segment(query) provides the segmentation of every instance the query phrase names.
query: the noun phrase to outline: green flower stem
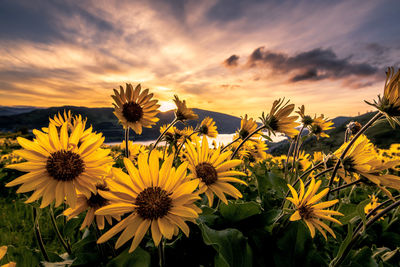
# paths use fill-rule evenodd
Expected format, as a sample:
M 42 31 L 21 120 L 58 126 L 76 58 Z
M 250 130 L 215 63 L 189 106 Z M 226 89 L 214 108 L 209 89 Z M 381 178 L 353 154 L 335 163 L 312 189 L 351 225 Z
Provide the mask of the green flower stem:
M 148 159 L 149 161 L 150 155 L 153 149 L 157 147 L 157 145 L 160 141 L 161 139 L 169 129 L 171 127 L 174 125 L 179 121 L 178 118 L 175 118 L 168 126 L 164 131 L 157 139 L 155 143 L 150 149 Z
M 357 230 L 353 233 L 353 237 L 349 244 L 348 244 L 340 258 L 331 262 L 330 266 L 334 267 L 338 266 L 342 265 L 341 264 L 348 254 L 353 246 L 364 231 L 361 231 L 361 226 L 358 230 L 358 227 Z M 387 207 L 376 215 L 371 218 L 366 224 L 365 226 L 365 230 L 380 218 L 399 206 L 400 206 L 400 200 L 398 200 Z
M 245 138 L 243 140 L 238 146 L 235 150 L 231 156 L 231 160 L 232 160 L 243 145 L 243 144 L 255 134 L 260 131 L 266 128 L 266 127 L 267 126 L 263 125 L 259 127 L 251 133 Z
M 240 137 L 239 137 L 235 139 L 226 145 L 221 148 L 221 152 L 223 152 L 225 149 L 239 140 L 240 140 Z
M 49 258 L 44 245 L 40 230 L 39 223 L 39 214 L 38 209 L 40 208 L 33 207 L 33 219 L 35 236 L 39 245 L 40 250 L 43 257 L 48 263 L 49 259 Z
M 337 162 L 335 166 L 330 179 L 329 184 L 330 191 L 328 191 L 328 193 L 326 197 L 326 199 L 329 199 L 329 196 L 332 189 L 332 186 L 334 178 L 339 168 L 339 166 L 341 162 L 344 158 L 346 154 L 354 143 L 358 138 L 360 136 L 377 120 L 383 115 L 379 112 L 374 116 L 374 117 L 370 119 L 370 121 L 365 124 L 361 130 L 353 137 L 347 146 L 342 153 Z
M 331 193 L 338 191 L 339 191 L 346 188 L 357 184 L 362 182 L 362 180 L 360 179 L 355 181 L 354 181 L 350 183 L 337 187 L 329 191 L 333 192 Z
M 159 263 L 159 265 L 160 267 L 164 267 L 165 265 L 165 240 L 163 236 L 158 246 Z
M 65 241 L 60 232 L 57 226 L 56 221 L 53 210 L 52 206 L 50 206 L 49 209 L 50 218 L 52 223 L 52 225 L 61 244 L 70 256 L 72 253 L 72 252 L 70 248 Z
M 128 144 L 129 140 L 129 126 L 125 131 L 125 157 L 128 158 L 129 158 L 129 148 Z
M 286 180 L 287 176 L 288 168 L 288 164 L 289 158 L 293 151 L 292 152 L 293 148 L 294 142 L 295 141 L 291 140 L 286 159 L 284 169 L 284 180 Z
M 186 135 L 182 143 L 178 148 L 176 151 L 176 153 L 174 157 L 174 159 L 178 157 L 181 150 L 188 139 L 190 139 L 191 136 L 197 133 L 198 133 L 198 131 L 194 131 L 194 132 L 190 134 L 190 135 L 186 137 Z

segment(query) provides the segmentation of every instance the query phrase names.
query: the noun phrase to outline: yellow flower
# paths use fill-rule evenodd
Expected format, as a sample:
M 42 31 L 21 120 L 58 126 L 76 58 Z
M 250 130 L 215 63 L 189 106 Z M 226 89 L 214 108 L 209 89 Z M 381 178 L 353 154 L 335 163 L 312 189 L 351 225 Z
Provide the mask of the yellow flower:
M 238 154 L 241 159 L 247 158 L 251 162 L 259 162 L 265 160 L 267 157 L 267 153 L 265 152 L 268 148 L 266 144 L 261 138 L 255 139 L 252 138 L 245 142 L 239 151 Z M 232 146 L 235 150 L 239 144 L 235 142 Z
M 220 152 L 221 148 L 214 150 L 209 149 L 207 138 L 204 136 L 201 144 L 197 140 L 194 144 L 190 142 L 186 144 L 186 157 L 189 164 L 189 168 L 191 172 L 188 177 L 199 182 L 199 194 L 205 193 L 209 201 L 210 208 L 213 204 L 214 194 L 226 204 L 227 204 L 227 200 L 224 194 L 227 194 L 237 199 L 242 197 L 242 195 L 235 187 L 227 182 L 235 182 L 247 185 L 243 180 L 232 177 L 238 175 L 245 175 L 244 173 L 231 170 L 233 168 L 241 164 L 243 160 L 227 160 L 231 153 L 230 151 L 222 153 Z
M 299 111 L 296 111 L 296 113 L 298 113 L 302 119 L 301 121 L 304 126 L 307 127 L 311 125 L 314 121 L 311 116 L 307 115 L 305 115 L 305 108 L 303 104 L 300 108 L 299 106 Z
M 149 94 L 149 89 L 145 89 L 142 93 L 140 83 L 134 90 L 131 84 L 126 84 L 126 92 L 121 85 L 119 93 L 115 88 L 112 97 L 116 103 L 113 103 L 115 109 L 114 113 L 121 123 L 125 129 L 131 128 L 138 134 L 142 134 L 142 127 L 150 128 L 159 120 L 156 116 L 160 111 L 157 109 L 161 106 L 157 104 L 158 100 L 151 100 L 153 96 L 153 93 Z
M 49 133 L 44 133 L 40 131 L 34 131 L 36 138 L 32 141 L 19 137 L 18 142 L 25 149 L 14 152 L 29 161 L 22 163 L 9 165 L 6 167 L 30 173 L 28 173 L 17 178 L 6 185 L 8 187 L 22 184 L 16 192 L 21 193 L 35 191 L 25 203 L 30 203 L 42 197 L 41 208 L 47 207 L 55 198 L 57 207 L 63 202 L 65 197 L 68 204 L 73 208 L 75 207 L 77 198 L 76 190 L 78 190 L 83 194 L 89 198 L 92 192 L 96 192 L 96 184 L 101 176 L 107 174 L 113 159 L 107 156 L 111 151 L 100 149 L 105 137 L 94 134 L 81 143 L 79 141 L 83 125 L 80 123 L 70 135 L 67 130 L 67 123 L 64 123 L 59 132 L 54 124 L 49 124 Z
M 299 116 L 290 116 L 290 115 L 294 109 L 294 104 L 288 105 L 289 101 L 284 104 L 284 99 L 280 99 L 274 101 L 273 105 L 269 114 L 265 116 L 264 112 L 261 118 L 263 123 L 268 130 L 270 134 L 272 133 L 279 132 L 283 133 L 292 138 L 300 132 L 294 128 L 300 125 L 300 124 L 296 122 Z
M 80 230 L 82 230 L 86 227 L 90 227 L 90 226 L 95 218 L 97 226 L 100 230 L 104 229 L 105 223 L 105 218 L 109 224 L 112 225 L 112 218 L 113 218 L 119 221 L 122 218 L 118 215 L 95 215 L 95 211 L 96 211 L 100 208 L 110 204 L 111 201 L 104 198 L 99 194 L 99 190 L 106 191 L 110 190 L 107 185 L 106 180 L 96 184 L 97 193 L 91 193 L 91 196 L 89 198 L 83 194 L 78 193 L 77 198 L 77 204 L 75 208 L 70 208 L 64 211 L 64 215 L 68 217 L 68 221 L 69 220 L 74 217 L 87 210 L 85 218 L 81 226 Z
M 375 107 L 384 114 L 393 128 L 395 127 L 395 123 L 400 124 L 399 120 L 395 117 L 400 116 L 400 69 L 395 72 L 393 67 L 387 69 L 386 75 L 387 75 L 384 87 L 384 93 L 383 97 L 378 96 L 378 101 L 374 100 L 374 103 L 370 103 L 366 101 L 366 103 Z
M 394 167 L 398 164 L 398 160 L 382 161 L 376 152 L 373 145 L 365 135 L 361 135 L 355 142 L 349 150 L 342 161 L 341 167 L 338 171 L 338 175 L 342 177 L 347 183 L 351 182 L 347 174 L 350 173 L 355 172 L 366 178 L 377 185 L 382 190 L 390 197 L 392 197 L 389 191 L 382 186 L 384 186 L 400 190 L 400 177 L 390 174 L 381 174 L 380 172 Z M 334 153 L 339 158 L 344 148 L 349 144 L 346 142 Z
M 294 204 L 296 211 L 291 215 L 290 220 L 291 221 L 303 220 L 306 224 L 310 231 L 311 237 L 315 237 L 315 227 L 323 235 L 326 240 L 328 239 L 324 230 L 328 231 L 334 238 L 336 238 L 335 234 L 331 228 L 320 220 L 324 219 L 341 225 L 340 221 L 336 219 L 331 217 L 331 215 L 338 215 L 343 216 L 343 214 L 339 212 L 331 210 L 324 210 L 324 209 L 332 206 L 338 202 L 338 199 L 324 202 L 316 203 L 319 201 L 329 192 L 329 187 L 316 194 L 321 184 L 321 180 L 318 180 L 316 183 L 313 177 L 306 193 L 304 184 L 300 178 L 300 190 L 299 195 L 296 191 L 289 183 L 288 186 L 291 192 L 292 197 L 286 198 Z
M 215 122 L 212 118 L 208 117 L 206 117 L 201 123 L 199 129 L 199 133 L 207 136 L 211 138 L 213 138 L 217 137 L 218 133 L 217 130 L 217 126 L 215 126 Z
M 147 153 L 148 151 L 147 147 L 146 146 L 135 143 L 131 142 L 133 141 L 128 141 L 129 159 L 135 162 L 136 162 L 139 154 L 142 153 Z M 126 148 L 125 141 L 126 140 L 123 140 L 120 146 L 121 149 L 125 149 Z
M 115 247 L 119 248 L 125 243 L 133 237 L 129 252 L 134 251 L 140 243 L 149 228 L 151 228 L 151 232 L 154 243 L 157 247 L 163 236 L 169 239 L 178 234 L 180 228 L 187 237 L 189 234 L 189 228 L 185 221 L 190 221 L 194 222 L 201 210 L 193 203 L 199 199 L 198 194 L 193 192 L 198 186 L 198 180 L 189 180 L 187 177 L 187 163 L 183 163 L 176 170 L 172 165 L 174 158 L 173 154 L 168 157 L 160 168 L 158 154 L 151 152 L 148 164 L 148 154 L 140 154 L 138 161 L 138 170 L 131 161 L 125 158 L 124 163 L 129 175 L 118 169 L 113 169 L 113 174 L 117 179 L 111 181 L 107 181 L 110 191 L 99 191 L 104 198 L 115 202 L 96 211 L 95 215 L 122 215 L 128 213 L 127 217 L 117 224 L 98 239 L 97 243 L 102 243 L 108 240 L 119 232 L 123 231 L 116 243 Z
M 351 121 L 351 122 L 346 125 L 346 126 L 348 130 L 351 134 L 351 135 L 355 135 L 361 130 L 362 126 L 359 122 L 355 121 Z
M 178 97 L 177 95 L 173 96 L 175 97 L 174 101 L 177 107 L 177 110 L 175 111 L 175 115 L 177 119 L 181 121 L 198 119 L 198 115 L 194 113 L 194 111 L 186 106 L 186 100 L 181 101 Z
M 324 137 L 329 138 L 329 135 L 324 132 L 328 130 L 335 128 L 331 126 L 334 124 L 332 121 L 328 120 L 325 119 L 323 115 L 322 115 L 319 117 L 314 119 L 310 127 L 310 130 L 311 134 L 315 135 L 317 138 L 318 140 L 320 137 Z
M 1 246 L 0 249 L 0 261 L 1 261 L 7 252 L 7 246 Z M 16 263 L 14 262 L 10 262 L 8 263 L 1 266 L 2 267 L 16 267 Z
M 56 127 L 60 127 L 65 123 L 71 124 L 72 120 L 72 117 L 71 110 L 67 110 L 69 111 L 67 113 L 65 109 L 62 115 L 59 111 L 59 113 L 55 115 L 53 119 L 49 118 L 50 123 L 54 124 Z
M 256 121 L 252 118 L 248 118 L 246 113 L 246 115 L 245 116 L 241 118 L 241 126 L 237 133 L 239 138 L 241 139 L 245 139 L 249 134 L 253 132 L 257 129 L 257 125 Z M 258 133 L 257 133 L 252 136 L 252 137 L 256 138 L 261 135 Z

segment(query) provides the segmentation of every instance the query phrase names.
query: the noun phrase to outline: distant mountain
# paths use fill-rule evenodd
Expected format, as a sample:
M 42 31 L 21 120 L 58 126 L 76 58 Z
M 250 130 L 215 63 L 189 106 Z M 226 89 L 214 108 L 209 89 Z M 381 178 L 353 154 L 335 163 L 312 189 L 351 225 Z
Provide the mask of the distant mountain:
M 0 106 L 0 116 L 8 116 L 20 114 L 27 113 L 39 108 L 31 106 Z
M 0 131 L 14 131 L 20 129 L 37 129 L 48 125 L 48 119 L 56 114 L 65 110 L 71 110 L 73 114 L 80 114 L 84 117 L 88 117 L 88 124 L 92 125 L 95 131 L 102 132 L 105 136 L 107 142 L 119 141 L 123 139 L 123 130 L 117 119 L 113 113 L 113 108 L 93 108 L 70 106 L 65 106 L 61 107 L 54 107 L 42 109 L 33 109 L 32 111 L 21 114 L 10 115 L 6 116 L 0 116 Z M 240 118 L 221 113 L 199 109 L 193 109 L 195 113 L 199 115 L 199 119 L 195 121 L 190 121 L 186 124 L 194 127 L 203 120 L 207 116 L 212 117 L 216 122 L 219 133 L 234 133 L 240 126 Z M 160 126 L 170 123 L 174 118 L 174 111 L 162 112 L 158 115 L 160 119 L 158 123 L 150 129 L 144 127 L 142 135 L 138 136 L 131 131 L 131 135 L 134 140 L 151 140 L 157 138 L 159 134 L 159 130 Z M 177 127 L 180 128 L 186 126 L 178 122 Z

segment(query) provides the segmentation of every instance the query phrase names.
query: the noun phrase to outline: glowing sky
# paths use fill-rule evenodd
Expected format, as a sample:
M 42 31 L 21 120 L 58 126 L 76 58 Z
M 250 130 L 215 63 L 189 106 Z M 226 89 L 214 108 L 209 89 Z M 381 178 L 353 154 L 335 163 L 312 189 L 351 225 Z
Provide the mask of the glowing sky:
M 341 115 L 355 115 L 373 109 L 362 101 L 371 100 L 383 91 L 384 71 L 387 66 L 400 66 L 400 1 L 389 1 L 285 1 L 237 0 L 174 1 L 168 0 L 136 1 L 37 1 L 1 0 L 0 5 L 0 105 L 24 105 L 45 106 L 76 105 L 94 107 L 111 107 L 111 89 L 128 82 L 150 88 L 166 109 L 174 94 L 186 99 L 189 106 L 236 115 L 248 114 L 257 117 L 264 111 L 269 111 L 273 100 L 282 97 L 290 98 L 297 105 L 305 104 L 307 113 L 324 113 L 330 117 Z

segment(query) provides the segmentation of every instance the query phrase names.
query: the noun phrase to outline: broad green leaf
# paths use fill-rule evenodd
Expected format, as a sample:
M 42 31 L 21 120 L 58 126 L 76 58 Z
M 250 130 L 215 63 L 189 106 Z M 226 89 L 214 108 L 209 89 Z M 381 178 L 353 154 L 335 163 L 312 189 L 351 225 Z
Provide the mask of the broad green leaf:
M 229 201 L 227 205 L 223 203 L 220 204 L 219 210 L 221 214 L 224 218 L 233 222 L 236 222 L 261 213 L 261 205 L 253 201 L 249 202 L 237 201 Z
M 365 229 L 366 223 L 366 217 L 364 209 L 367 204 L 370 203 L 370 199 L 365 199 L 365 200 L 361 202 L 357 205 L 357 210 L 356 208 L 358 216 L 362 219 L 363 224 L 363 228 L 361 229 Z
M 130 248 L 128 248 L 119 255 L 110 261 L 106 266 L 109 267 L 143 267 L 150 266 L 151 264 L 151 258 L 150 254 L 146 251 L 138 247 L 136 250 L 131 253 L 128 252 Z
M 212 245 L 219 255 L 220 259 L 215 262 L 221 264 L 218 266 L 224 266 L 219 262 L 225 261 L 227 265 L 232 267 L 239 266 L 252 266 L 252 251 L 247 242 L 247 239 L 239 230 L 230 228 L 218 231 L 210 228 L 206 225 L 204 223 L 200 223 L 199 226 L 202 232 L 203 239 L 204 243 L 208 245 Z
M 341 244 L 339 248 L 338 252 L 336 256 L 331 262 L 329 266 L 333 266 L 336 261 L 342 256 L 345 250 L 350 243 L 352 239 L 353 235 L 353 224 L 348 224 L 348 233 L 346 237 Z

